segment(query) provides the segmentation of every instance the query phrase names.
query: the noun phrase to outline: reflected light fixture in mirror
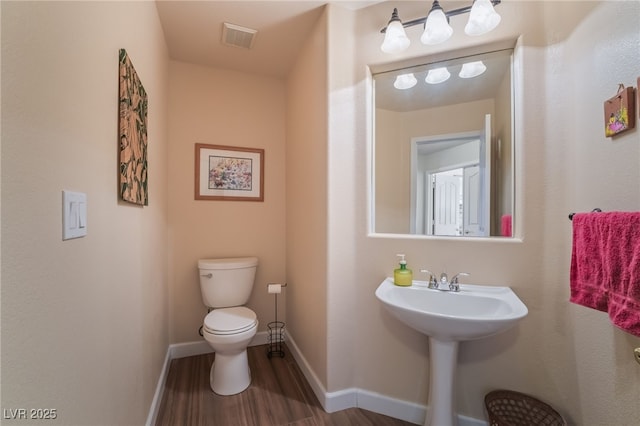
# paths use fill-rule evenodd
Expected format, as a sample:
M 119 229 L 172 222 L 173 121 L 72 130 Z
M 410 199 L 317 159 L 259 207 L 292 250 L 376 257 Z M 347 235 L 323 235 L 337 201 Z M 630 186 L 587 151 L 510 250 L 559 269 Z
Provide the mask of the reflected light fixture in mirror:
M 458 74 L 459 78 L 468 79 L 476 77 L 484 73 L 487 69 L 486 65 L 481 61 L 475 61 L 462 64 L 460 71 Z M 429 84 L 439 84 L 445 82 L 450 78 L 451 74 L 446 67 L 440 67 L 429 70 L 428 71 L 424 81 Z M 418 83 L 414 73 L 406 73 L 397 75 L 393 84 L 396 89 L 405 90 L 412 88 Z
M 481 35 L 491 31 L 501 22 L 501 16 L 495 11 L 494 6 L 500 4 L 502 0 L 474 0 L 472 6 L 446 11 L 440 6 L 439 1 L 435 0 L 427 16 L 409 21 L 404 23 L 400 20 L 397 8 L 393 10 L 392 16 L 386 27 L 380 31 L 385 35 L 381 48 L 382 52 L 393 54 L 402 52 L 410 46 L 410 40 L 406 33 L 405 28 L 423 24 L 425 27 L 420 39 L 423 44 L 430 45 L 441 43 L 449 39 L 453 33 L 453 29 L 449 24 L 450 17 L 462 14 L 469 13 L 469 19 L 465 27 L 465 34 L 472 36 Z
M 482 74 L 486 71 L 486 67 L 482 61 L 475 61 L 473 62 L 468 62 L 463 64 L 459 76 L 461 78 L 471 78 L 476 77 Z
M 406 74 L 402 74 L 397 76 L 394 82 L 394 86 L 396 89 L 403 90 L 409 89 L 413 87 L 417 84 L 417 80 L 413 73 Z
M 451 75 L 445 66 L 429 70 L 427 75 L 424 81 L 429 84 L 438 84 L 442 83 L 446 81 L 450 78 Z

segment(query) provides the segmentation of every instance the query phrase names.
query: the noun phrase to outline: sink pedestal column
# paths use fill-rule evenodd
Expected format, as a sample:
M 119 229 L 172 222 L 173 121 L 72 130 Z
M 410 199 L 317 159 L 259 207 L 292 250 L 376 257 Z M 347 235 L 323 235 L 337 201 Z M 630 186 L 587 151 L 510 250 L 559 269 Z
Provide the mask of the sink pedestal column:
M 430 351 L 430 382 L 429 395 L 428 414 L 425 422 L 425 426 L 454 426 L 458 424 L 455 415 L 453 406 L 455 370 L 457 365 L 458 341 L 443 341 L 433 337 L 429 337 Z

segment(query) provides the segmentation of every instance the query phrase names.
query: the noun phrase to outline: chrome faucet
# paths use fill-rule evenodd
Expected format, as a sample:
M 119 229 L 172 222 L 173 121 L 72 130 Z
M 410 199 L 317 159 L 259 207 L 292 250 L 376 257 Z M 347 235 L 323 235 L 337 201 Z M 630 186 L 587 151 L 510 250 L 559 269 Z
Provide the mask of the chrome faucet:
M 426 269 L 421 269 L 420 272 L 423 273 L 428 273 L 429 275 L 428 284 L 428 288 L 433 289 L 438 289 L 439 283 L 436 281 L 435 276 L 432 272 Z
M 458 273 L 449 281 L 447 274 L 443 272 L 440 276 L 440 281 L 436 280 L 435 275 L 430 271 L 426 269 L 421 269 L 420 272 L 429 274 L 428 288 L 443 291 L 459 292 L 460 288 L 459 277 L 465 276 L 469 276 L 469 273 L 462 272 Z M 439 288 L 443 286 L 446 288 Z
M 460 272 L 453 277 L 449 283 L 449 290 L 454 292 L 458 292 L 460 291 L 459 280 L 458 276 L 468 276 L 471 274 L 463 272 Z

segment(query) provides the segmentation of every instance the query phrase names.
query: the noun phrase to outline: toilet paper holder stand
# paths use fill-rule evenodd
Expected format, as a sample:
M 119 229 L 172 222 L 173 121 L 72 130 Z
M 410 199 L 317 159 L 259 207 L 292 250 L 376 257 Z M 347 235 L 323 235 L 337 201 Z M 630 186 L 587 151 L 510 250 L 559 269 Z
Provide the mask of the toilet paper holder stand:
M 274 355 L 279 355 L 282 359 L 284 356 L 284 350 L 283 346 L 284 340 L 284 333 L 285 323 L 282 321 L 278 321 L 278 292 L 274 293 L 275 299 L 275 320 L 267 324 L 268 330 L 268 350 L 267 355 L 269 359 Z M 279 285 L 275 283 L 270 283 L 266 285 L 268 289 L 273 285 Z M 280 285 L 281 288 L 287 287 L 287 283 Z

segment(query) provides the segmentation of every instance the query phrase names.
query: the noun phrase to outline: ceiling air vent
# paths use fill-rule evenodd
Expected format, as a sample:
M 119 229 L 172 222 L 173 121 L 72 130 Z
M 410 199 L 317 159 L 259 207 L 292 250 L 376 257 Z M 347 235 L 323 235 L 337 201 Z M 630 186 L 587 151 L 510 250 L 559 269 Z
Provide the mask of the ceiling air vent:
M 229 46 L 238 47 L 248 49 L 252 48 L 257 32 L 257 30 L 252 29 L 228 23 L 223 23 L 222 39 L 222 43 Z

